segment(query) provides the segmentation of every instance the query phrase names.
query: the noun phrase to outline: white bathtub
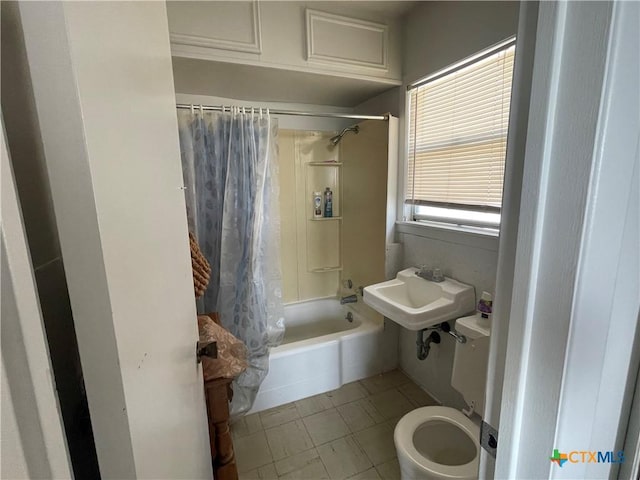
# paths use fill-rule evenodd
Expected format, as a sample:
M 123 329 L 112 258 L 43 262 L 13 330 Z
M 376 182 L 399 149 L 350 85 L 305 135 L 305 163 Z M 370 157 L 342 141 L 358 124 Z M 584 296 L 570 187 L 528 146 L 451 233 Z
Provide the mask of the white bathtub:
M 381 321 L 363 316 L 349 305 L 342 306 L 337 299 L 323 299 L 285 306 L 285 335 L 282 345 L 271 350 L 269 372 L 261 386 L 251 412 L 256 412 L 336 389 L 345 384 L 383 372 L 382 357 L 379 352 L 383 325 Z M 349 312 L 353 315 L 353 321 L 349 322 L 346 317 Z

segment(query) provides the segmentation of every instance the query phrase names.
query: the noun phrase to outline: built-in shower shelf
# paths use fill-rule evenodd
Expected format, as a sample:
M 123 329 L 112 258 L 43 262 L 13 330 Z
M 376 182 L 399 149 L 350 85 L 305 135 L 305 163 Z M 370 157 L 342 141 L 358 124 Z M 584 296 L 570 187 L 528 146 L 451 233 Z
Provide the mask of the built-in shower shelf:
M 342 220 L 343 217 L 341 216 L 336 216 L 332 217 L 325 217 L 311 218 L 308 220 L 315 221 L 325 221 L 338 220 Z
M 308 162 L 307 165 L 312 166 L 323 166 L 328 167 L 341 166 L 344 164 L 341 162 Z
M 342 270 L 342 266 L 334 266 L 330 267 L 326 267 L 314 268 L 309 271 L 312 273 L 324 273 L 329 272 L 340 271 Z

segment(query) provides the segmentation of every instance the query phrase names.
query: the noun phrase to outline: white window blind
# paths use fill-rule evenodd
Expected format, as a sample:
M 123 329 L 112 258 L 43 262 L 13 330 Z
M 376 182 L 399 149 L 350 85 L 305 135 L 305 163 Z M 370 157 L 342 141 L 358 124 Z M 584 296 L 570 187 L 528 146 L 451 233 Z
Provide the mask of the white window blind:
M 453 208 L 498 212 L 501 205 L 515 45 L 515 39 L 486 52 L 482 52 L 461 66 L 452 67 L 449 73 L 437 74 L 415 86 L 409 88 L 409 112 L 408 173 L 405 203 Z

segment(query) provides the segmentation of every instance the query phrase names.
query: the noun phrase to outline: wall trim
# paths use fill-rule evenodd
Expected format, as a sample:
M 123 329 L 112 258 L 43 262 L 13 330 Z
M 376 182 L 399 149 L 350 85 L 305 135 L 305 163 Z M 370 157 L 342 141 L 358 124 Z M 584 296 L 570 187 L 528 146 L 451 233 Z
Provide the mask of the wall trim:
M 251 1 L 251 22 L 253 31 L 252 34 L 253 38 L 251 42 L 245 42 L 233 40 L 178 33 L 170 33 L 170 40 L 172 44 L 185 45 L 200 47 L 212 48 L 240 52 L 262 54 L 261 22 L 259 5 L 257 0 Z
M 389 43 L 388 26 L 384 24 L 328 13 L 310 9 L 306 9 L 305 13 L 306 21 L 307 53 L 307 61 L 339 66 L 344 66 L 346 65 L 358 70 L 369 70 L 388 71 L 388 47 Z M 321 54 L 317 53 L 317 44 L 314 35 L 314 25 L 319 22 L 324 22 L 349 27 L 355 30 L 369 30 L 380 34 L 382 38 L 382 59 L 379 63 Z

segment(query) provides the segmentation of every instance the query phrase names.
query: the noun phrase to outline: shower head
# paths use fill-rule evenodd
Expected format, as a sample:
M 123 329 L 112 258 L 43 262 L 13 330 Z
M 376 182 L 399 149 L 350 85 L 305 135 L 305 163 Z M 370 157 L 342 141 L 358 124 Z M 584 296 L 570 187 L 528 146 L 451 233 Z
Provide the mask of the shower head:
M 348 132 L 351 131 L 357 134 L 358 134 L 359 130 L 359 126 L 358 125 L 354 125 L 343 129 L 338 135 L 333 136 L 330 140 L 332 146 L 337 146 L 337 144 L 341 141 L 343 136 Z

